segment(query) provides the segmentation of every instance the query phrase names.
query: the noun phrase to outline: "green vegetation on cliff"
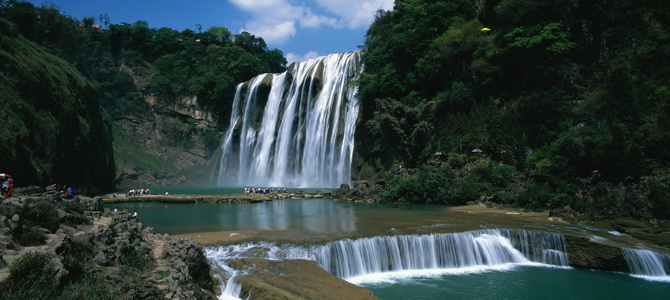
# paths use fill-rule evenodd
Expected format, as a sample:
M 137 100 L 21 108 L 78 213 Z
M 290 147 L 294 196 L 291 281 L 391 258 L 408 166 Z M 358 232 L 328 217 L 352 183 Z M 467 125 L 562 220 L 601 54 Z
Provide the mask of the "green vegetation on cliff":
M 45 186 L 54 182 L 81 185 L 92 185 L 102 189 L 108 189 L 113 186 L 114 174 L 114 163 L 111 142 L 110 120 L 104 117 L 97 101 L 97 95 L 93 86 L 66 62 L 48 53 L 19 34 L 15 26 L 4 19 L 0 18 L 0 75 L 0 110 L 4 119 L 0 123 L 0 149 L 3 171 L 13 175 L 21 185 L 38 184 Z
M 48 52 L 61 58 L 61 67 L 74 68 L 81 74 L 77 80 L 58 79 L 40 81 L 41 85 L 52 82 L 59 84 L 45 89 L 67 96 L 69 101 L 74 101 L 70 94 L 73 87 L 60 85 L 59 81 L 84 85 L 88 96 L 96 101 L 95 109 L 101 106 L 106 112 L 96 120 L 104 120 L 107 130 L 104 137 L 100 137 L 100 147 L 110 147 L 104 142 L 112 139 L 110 120 L 115 129 L 113 141 L 117 178 L 113 178 L 114 162 L 108 158 L 96 164 L 80 164 L 90 171 L 84 172 L 70 168 L 68 172 L 78 173 L 80 178 L 86 178 L 94 168 L 105 176 L 113 176 L 103 185 L 93 182 L 98 188 L 109 189 L 116 183 L 150 185 L 160 179 L 173 184 L 179 183 L 163 170 L 172 170 L 178 173 L 204 172 L 202 166 L 218 147 L 220 125 L 225 123 L 229 115 L 236 85 L 260 73 L 284 71 L 286 63 L 282 52 L 276 49 L 269 49 L 263 40 L 248 33 L 232 34 L 227 28 L 215 27 L 197 32 L 188 29 L 180 32 L 169 28 L 151 28 L 147 22 L 139 20 L 133 23 L 110 24 L 108 15 L 101 15 L 99 20 L 87 16 L 80 20 L 61 14 L 58 7 L 52 4 L 37 7 L 31 3 L 16 0 L 0 1 L 0 18 L 4 18 L 3 38 L 12 32 L 11 36 L 35 43 L 32 48 Z M 43 184 L 54 180 L 69 184 L 80 184 L 69 177 L 56 179 L 51 172 L 44 171 L 36 178 L 25 178 L 22 164 L 17 164 L 0 171 L 21 174 L 21 184 Z M 36 84 L 17 79 L 26 74 L 4 73 L 6 79 L 25 83 L 18 92 L 26 93 L 35 92 Z M 65 137 L 74 125 L 41 130 L 37 132 L 52 137 Z M 55 160 L 47 154 L 63 152 L 50 150 L 31 156 L 48 163 Z M 39 61 L 34 52 L 19 50 L 12 52 L 25 54 L 24 61 Z M 41 111 L 43 103 L 23 102 L 33 110 Z M 60 70 L 42 69 L 50 75 L 60 76 Z M 205 112 L 198 115 L 199 121 L 194 120 L 194 107 Z M 73 108 L 71 112 L 85 119 L 89 117 Z M 111 173 L 100 166 L 106 162 L 112 167 Z M 13 94 L 3 91 L 3 97 L 17 99 Z M 154 161 L 161 160 L 168 163 L 147 163 L 145 158 Z M 178 153 L 196 153 L 185 159 Z M 42 169 L 61 168 L 60 166 L 37 166 Z M 20 146 L 31 147 L 23 141 L 19 141 Z M 195 166 L 185 164 L 186 160 Z M 84 129 L 88 126 L 74 127 Z
M 670 83 L 668 79 L 670 44 L 670 1 L 645 1 L 644 5 L 633 1 L 600 2 L 573 0 L 549 1 L 502 0 L 492 1 L 449 1 L 397 0 L 393 11 L 380 11 L 367 34 L 363 59 L 366 69 L 359 82 L 364 124 L 359 133 L 364 162 L 382 162 L 373 167 L 389 169 L 398 165 L 415 168 L 430 160 L 436 152 L 466 156 L 470 161 L 461 168 L 442 163 L 440 168 L 419 171 L 414 177 L 392 181 L 385 199 L 395 198 L 410 202 L 428 199 L 441 203 L 460 203 L 484 198 L 531 208 L 554 208 L 568 205 L 588 214 L 614 216 L 625 215 L 667 218 L 667 197 L 657 197 L 667 192 L 670 161 L 670 123 L 667 117 L 670 112 Z M 437 189 L 437 198 L 410 195 L 421 189 Z M 472 149 L 481 149 L 483 153 L 472 153 Z M 371 168 L 360 163 L 361 170 Z

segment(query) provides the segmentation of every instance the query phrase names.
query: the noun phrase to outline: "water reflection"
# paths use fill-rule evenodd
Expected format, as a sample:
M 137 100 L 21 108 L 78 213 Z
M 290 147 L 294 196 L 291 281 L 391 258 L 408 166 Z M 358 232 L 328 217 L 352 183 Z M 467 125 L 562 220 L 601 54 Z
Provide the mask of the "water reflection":
M 347 233 L 356 231 L 357 218 L 355 211 L 350 204 L 333 202 L 328 199 L 316 199 L 304 200 L 282 199 L 267 202 L 250 204 L 212 204 L 208 203 L 188 204 L 142 203 L 131 203 L 107 205 L 110 209 L 119 206 L 121 211 L 125 206 L 130 212 L 138 211 L 142 223 L 153 228 L 158 233 L 179 234 L 201 232 L 246 230 L 304 230 L 323 233 Z

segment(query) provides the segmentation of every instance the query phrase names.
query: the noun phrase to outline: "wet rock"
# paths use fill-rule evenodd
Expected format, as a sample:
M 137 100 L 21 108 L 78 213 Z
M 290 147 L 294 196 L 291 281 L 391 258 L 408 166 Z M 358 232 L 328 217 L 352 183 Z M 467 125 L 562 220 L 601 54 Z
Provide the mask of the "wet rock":
M 240 270 L 246 270 L 250 275 L 238 277 L 238 281 L 242 286 L 242 298 L 249 297 L 253 299 L 376 299 L 369 290 L 356 286 L 327 272 L 314 261 L 302 260 L 293 260 L 279 261 L 247 258 L 241 259 L 228 260 L 227 263 L 234 268 Z
M 593 269 L 606 271 L 629 272 L 629 268 L 619 247 L 612 246 L 601 244 L 591 241 L 587 238 L 574 236 L 566 236 L 568 256 L 570 265 L 577 268 Z
M 166 260 L 171 264 L 170 273 L 170 282 L 168 289 L 176 295 L 180 295 L 179 289 L 185 285 L 192 291 L 200 289 L 211 290 L 214 284 L 210 275 L 210 266 L 203 252 L 202 245 L 192 240 L 173 237 L 165 241 L 161 258 Z M 208 299 L 207 295 L 203 293 L 194 292 L 186 296 L 187 298 L 192 296 L 192 299 Z M 180 283 L 176 286 L 175 287 L 175 283 Z

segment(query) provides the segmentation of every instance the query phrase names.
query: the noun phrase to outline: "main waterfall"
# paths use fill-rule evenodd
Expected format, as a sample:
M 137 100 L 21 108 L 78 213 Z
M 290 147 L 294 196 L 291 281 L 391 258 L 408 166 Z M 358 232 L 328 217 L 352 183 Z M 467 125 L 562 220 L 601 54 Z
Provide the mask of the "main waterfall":
M 325 187 L 335 187 L 349 182 L 354 143 L 354 132 L 359 109 L 355 96 L 357 91 L 356 80 L 361 70 L 360 52 L 349 52 L 320 57 L 303 62 L 292 64 L 286 72 L 279 74 L 264 74 L 238 85 L 232 108 L 229 127 L 221 147 L 222 152 L 218 167 L 218 185 Z

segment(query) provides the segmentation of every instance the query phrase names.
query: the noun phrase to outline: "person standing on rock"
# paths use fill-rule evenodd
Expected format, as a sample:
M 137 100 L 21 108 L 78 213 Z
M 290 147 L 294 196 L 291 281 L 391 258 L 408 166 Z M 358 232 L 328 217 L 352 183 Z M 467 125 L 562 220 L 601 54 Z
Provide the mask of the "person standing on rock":
M 3 183 L 2 184 L 2 192 L 4 197 L 10 197 L 13 191 L 14 184 L 13 183 L 13 179 L 10 177 L 6 177 L 3 179 L 5 179 Z

